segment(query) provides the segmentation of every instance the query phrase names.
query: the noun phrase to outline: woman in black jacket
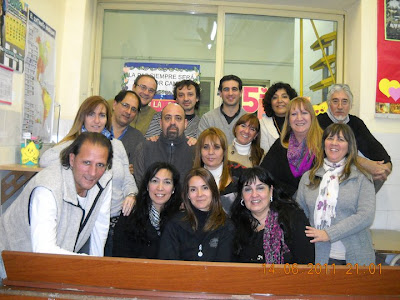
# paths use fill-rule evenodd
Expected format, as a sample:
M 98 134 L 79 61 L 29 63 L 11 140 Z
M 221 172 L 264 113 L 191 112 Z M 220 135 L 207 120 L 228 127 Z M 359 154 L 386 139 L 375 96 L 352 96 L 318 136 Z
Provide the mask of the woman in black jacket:
M 273 179 L 269 173 L 260 167 L 255 167 L 244 170 L 239 180 L 238 187 L 238 196 L 233 204 L 231 217 L 236 229 L 234 241 L 234 260 L 240 262 L 251 263 L 249 262 L 274 264 L 292 263 L 305 264 L 314 262 L 314 245 L 310 243 L 310 239 L 305 236 L 305 227 L 310 224 L 304 213 L 299 207 L 296 202 L 289 198 L 278 186 L 274 185 Z
M 174 166 L 164 162 L 156 162 L 149 167 L 145 175 L 136 198 L 136 204 L 132 213 L 126 217 L 121 215 L 115 228 L 113 250 L 113 256 L 121 257 L 142 258 L 157 258 L 161 233 L 167 220 L 173 216 L 178 211 L 181 204 L 181 193 L 179 181 L 179 173 Z
M 161 239 L 159 257 L 161 259 L 165 259 L 195 261 L 224 261 L 226 262 L 231 260 L 233 233 L 233 225 L 228 218 L 223 209 L 220 200 L 219 191 L 213 176 L 209 171 L 203 168 L 197 168 L 191 170 L 187 175 L 184 182 L 183 193 L 183 201 L 185 210 L 180 212 L 167 223 Z

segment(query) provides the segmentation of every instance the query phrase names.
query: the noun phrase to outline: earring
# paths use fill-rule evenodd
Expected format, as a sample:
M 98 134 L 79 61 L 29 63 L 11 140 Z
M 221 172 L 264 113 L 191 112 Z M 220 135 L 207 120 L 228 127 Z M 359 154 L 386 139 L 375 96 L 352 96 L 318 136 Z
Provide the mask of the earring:
M 174 194 L 174 190 L 173 189 L 172 194 Z
M 242 199 L 241 199 L 240 203 L 242 206 L 246 206 L 244 204 L 244 200 Z
M 271 194 L 270 201 L 271 202 L 273 202 L 273 196 Z

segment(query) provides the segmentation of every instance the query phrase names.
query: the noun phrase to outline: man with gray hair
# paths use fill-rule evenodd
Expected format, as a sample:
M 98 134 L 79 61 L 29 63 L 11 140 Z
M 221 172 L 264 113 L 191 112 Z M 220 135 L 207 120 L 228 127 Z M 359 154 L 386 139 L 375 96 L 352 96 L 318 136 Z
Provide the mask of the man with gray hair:
M 328 112 L 317 116 L 321 128 L 324 129 L 333 123 L 344 123 L 350 126 L 354 133 L 356 140 L 358 149 L 366 158 L 358 156 L 359 163 L 371 174 L 374 180 L 376 192 L 380 189 L 387 177 L 391 172 L 392 168 L 391 159 L 387 152 L 381 143 L 375 139 L 363 121 L 359 118 L 353 115 L 349 114 L 353 101 L 353 95 L 348 85 L 346 84 L 335 84 L 330 87 L 327 97 L 328 107 Z

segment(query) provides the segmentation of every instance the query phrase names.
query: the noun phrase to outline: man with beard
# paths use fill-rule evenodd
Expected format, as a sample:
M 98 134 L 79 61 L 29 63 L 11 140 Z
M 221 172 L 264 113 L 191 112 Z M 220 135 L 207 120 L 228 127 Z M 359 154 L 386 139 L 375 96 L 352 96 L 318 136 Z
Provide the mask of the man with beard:
M 233 131 L 234 126 L 240 117 L 247 112 L 241 107 L 240 103 L 242 92 L 242 80 L 238 76 L 232 75 L 225 75 L 220 81 L 218 90 L 223 102 L 221 106 L 203 115 L 199 123 L 198 130 L 198 136 L 206 129 L 210 127 L 216 127 L 222 130 L 225 134 L 228 140 L 228 144 L 232 144 L 234 138 Z
M 189 146 L 184 132 L 187 125 L 187 121 L 185 118 L 185 113 L 182 107 L 175 103 L 169 103 L 162 111 L 160 124 L 161 126 L 162 132 L 159 139 L 155 142 L 149 141 L 147 140 L 140 144 L 138 146 L 134 160 L 134 176 L 139 186 L 146 170 L 153 162 L 167 162 L 174 165 L 181 174 L 181 184 L 185 176 L 192 167 L 194 156 L 194 146 Z
M 377 193 L 391 172 L 392 168 L 391 159 L 384 147 L 371 133 L 363 121 L 356 116 L 349 114 L 353 101 L 353 95 L 348 84 L 335 84 L 330 87 L 327 95 L 328 109 L 327 113 L 321 114 L 317 116 L 321 128 L 324 129 L 333 123 L 345 123 L 353 130 L 356 140 L 358 149 L 365 157 L 358 156 L 358 161 L 373 177 L 375 186 L 375 190 Z
M 185 130 L 185 136 L 190 137 L 197 138 L 197 131 L 200 120 L 199 116 L 195 115 L 195 110 L 198 108 L 200 99 L 200 88 L 199 84 L 191 80 L 183 80 L 175 83 L 173 92 L 174 98 L 179 105 L 184 109 L 185 113 L 185 117 L 187 121 L 187 126 Z M 160 121 L 161 119 L 161 112 L 159 112 L 154 115 L 147 132 L 145 136 L 146 138 L 150 138 L 154 136 L 159 136 L 161 133 Z

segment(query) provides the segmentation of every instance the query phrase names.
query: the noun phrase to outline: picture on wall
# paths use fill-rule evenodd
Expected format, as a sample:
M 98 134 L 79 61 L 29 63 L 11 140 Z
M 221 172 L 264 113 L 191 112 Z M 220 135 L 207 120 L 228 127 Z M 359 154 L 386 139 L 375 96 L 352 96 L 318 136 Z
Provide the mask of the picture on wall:
M 395 40 L 400 41 L 400 1 L 398 0 L 385 0 L 385 32 L 386 40 Z

